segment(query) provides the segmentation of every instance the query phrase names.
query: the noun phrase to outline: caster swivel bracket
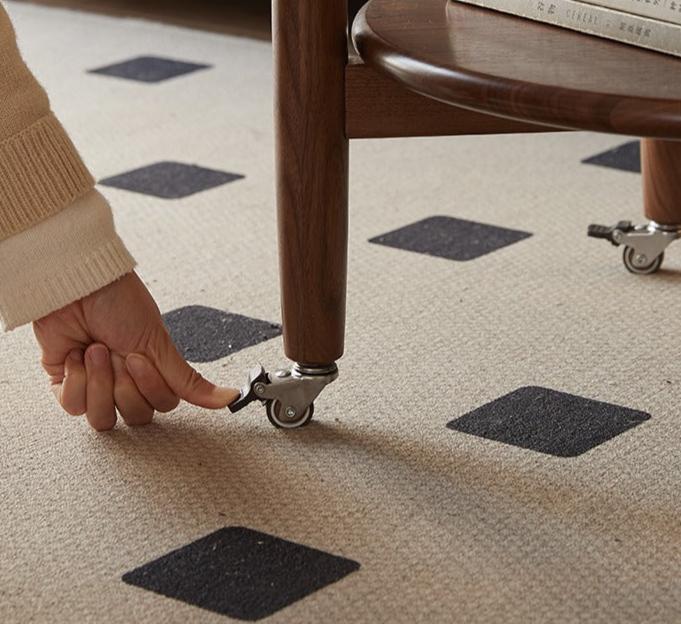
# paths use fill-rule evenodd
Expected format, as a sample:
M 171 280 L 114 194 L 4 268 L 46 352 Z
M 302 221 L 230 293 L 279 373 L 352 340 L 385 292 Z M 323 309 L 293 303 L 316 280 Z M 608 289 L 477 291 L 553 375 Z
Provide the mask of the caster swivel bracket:
M 294 428 L 307 424 L 312 417 L 314 410 L 314 401 L 326 385 L 335 380 L 339 374 L 335 363 L 324 367 L 308 367 L 295 363 L 291 368 L 278 370 L 274 373 L 267 373 L 260 364 L 251 370 L 238 399 L 229 406 L 230 412 L 235 413 L 258 399 L 266 405 L 267 415 L 273 425 L 283 428 Z

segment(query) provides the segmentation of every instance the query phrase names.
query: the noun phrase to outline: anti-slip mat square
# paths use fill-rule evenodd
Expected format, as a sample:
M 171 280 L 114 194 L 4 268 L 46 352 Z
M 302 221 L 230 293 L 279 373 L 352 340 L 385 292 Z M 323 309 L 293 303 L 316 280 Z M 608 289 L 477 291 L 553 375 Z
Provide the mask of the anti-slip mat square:
M 522 387 L 448 423 L 450 429 L 560 457 L 572 457 L 582 454 L 649 419 L 650 415 L 640 411 L 540 387 Z
M 529 237 L 531 233 L 445 216 L 434 216 L 382 235 L 372 238 L 369 242 L 396 248 L 459 261 L 472 260 Z
M 243 175 L 170 161 L 163 161 L 116 175 L 99 181 L 103 185 L 167 199 L 179 199 L 244 178 Z
M 253 621 L 269 616 L 289 605 L 339 580 L 360 568 L 360 564 L 354 561 L 257 531 L 241 527 L 226 527 L 152 561 L 123 575 L 124 582 L 234 618 Z
M 281 327 L 277 324 L 240 315 L 200 305 L 190 305 L 163 314 L 163 319 L 175 344 L 184 357 L 191 362 L 211 362 L 275 337 L 281 334 Z
M 103 75 L 150 83 L 160 82 L 202 69 L 210 68 L 212 65 L 194 63 L 152 56 L 141 56 L 129 60 L 91 70 L 87 73 Z
M 583 160 L 582 162 L 586 164 L 590 164 L 637 173 L 641 173 L 640 160 L 640 141 L 631 141 Z

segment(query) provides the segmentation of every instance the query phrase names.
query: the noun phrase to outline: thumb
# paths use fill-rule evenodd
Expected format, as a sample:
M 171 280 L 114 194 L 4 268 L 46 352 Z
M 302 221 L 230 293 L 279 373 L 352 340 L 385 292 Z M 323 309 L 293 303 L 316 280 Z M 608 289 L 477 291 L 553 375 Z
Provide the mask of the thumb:
M 224 408 L 237 399 L 240 394 L 239 390 L 231 388 L 218 386 L 203 378 L 201 374 L 188 364 L 178 351 L 166 329 L 157 333 L 157 344 L 150 348 L 152 361 L 172 391 L 180 398 L 194 405 L 212 409 Z

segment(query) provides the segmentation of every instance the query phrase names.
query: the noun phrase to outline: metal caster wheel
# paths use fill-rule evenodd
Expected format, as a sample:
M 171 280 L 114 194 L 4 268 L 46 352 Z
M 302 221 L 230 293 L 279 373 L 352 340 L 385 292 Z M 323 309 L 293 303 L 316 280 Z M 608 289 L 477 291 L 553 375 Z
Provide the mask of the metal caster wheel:
M 651 221 L 646 225 L 634 226 L 630 221 L 620 221 L 614 226 L 590 225 L 587 232 L 590 237 L 608 240 L 615 246 L 624 245 L 623 262 L 629 272 L 640 275 L 649 275 L 658 271 L 662 264 L 664 257 L 664 252 L 671 243 L 681 237 L 681 226 L 675 225 L 663 225 Z
M 276 428 L 291 429 L 301 427 L 309 423 L 314 413 L 314 401 L 325 387 L 338 377 L 338 369 L 335 363 L 323 366 L 306 366 L 296 363 L 290 368 L 278 370 L 273 373 L 267 373 L 261 365 L 254 367 L 250 372 L 246 383 L 242 389 L 240 395 L 228 408 L 232 413 L 236 413 L 252 402 L 258 400 L 265 404 L 267 418 Z
M 660 253 L 650 261 L 645 254 L 639 253 L 632 247 L 626 246 L 623 253 L 623 261 L 625 266 L 628 271 L 634 274 L 647 275 L 657 272 L 661 266 L 664 259 L 664 253 Z
M 296 414 L 295 409 L 290 407 L 286 410 L 283 409 L 283 404 L 277 400 L 271 400 L 266 402 L 266 414 L 271 424 L 278 428 L 291 429 L 302 427 L 309 424 L 314 414 L 314 404 L 312 404 L 300 415 Z

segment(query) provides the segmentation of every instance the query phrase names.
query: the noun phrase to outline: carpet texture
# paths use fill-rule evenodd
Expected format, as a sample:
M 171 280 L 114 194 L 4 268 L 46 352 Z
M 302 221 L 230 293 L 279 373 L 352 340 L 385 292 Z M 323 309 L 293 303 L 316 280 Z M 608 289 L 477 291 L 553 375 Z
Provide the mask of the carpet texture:
M 681 304 L 681 249 L 671 246 L 661 273 L 647 277 L 629 275 L 612 245 L 585 237 L 589 222 L 640 221 L 640 175 L 631 163 L 631 138 L 585 133 L 363 141 L 351 143 L 351 203 L 347 342 L 338 380 L 318 398 L 313 424 L 299 431 L 276 431 L 256 404 L 234 415 L 184 405 L 145 428 L 96 434 L 82 420 L 61 413 L 49 392 L 29 326 L 0 337 L 0 622 L 222 622 L 264 618 L 269 622 L 520 622 L 671 623 L 681 621 L 681 362 L 675 355 Z M 282 363 L 273 180 L 271 48 L 265 43 L 165 26 L 7 2 L 26 56 L 114 208 L 117 225 L 183 351 L 208 378 L 238 386 L 258 360 L 271 369 Z

